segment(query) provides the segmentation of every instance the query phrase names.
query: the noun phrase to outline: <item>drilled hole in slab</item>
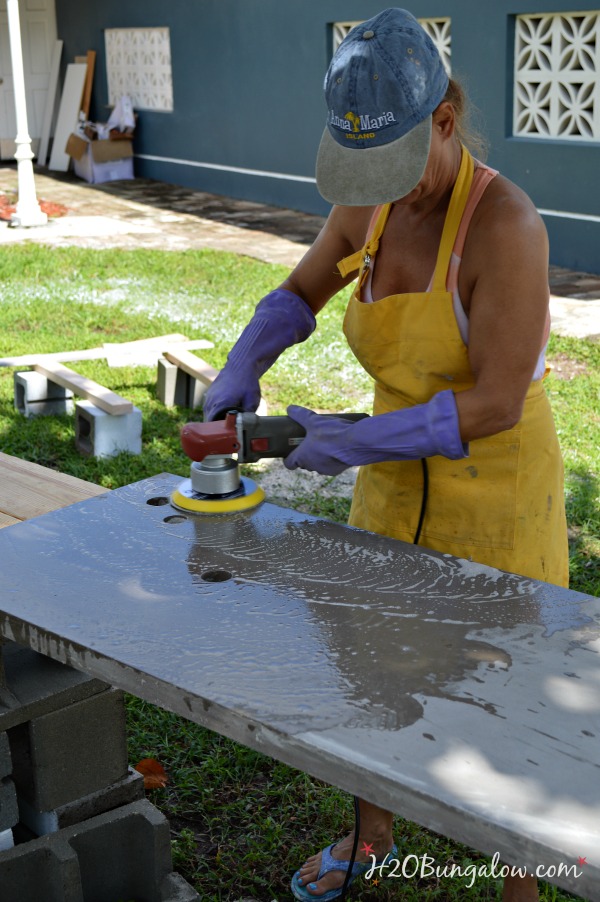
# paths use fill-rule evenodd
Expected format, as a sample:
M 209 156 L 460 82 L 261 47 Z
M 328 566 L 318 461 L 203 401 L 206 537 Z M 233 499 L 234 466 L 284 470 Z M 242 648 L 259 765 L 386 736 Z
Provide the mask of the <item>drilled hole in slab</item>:
M 180 515 L 173 515 L 164 518 L 163 522 L 171 524 L 174 524 L 186 521 L 187 517 Z
M 168 497 L 164 496 L 156 496 L 158 497 L 149 498 L 146 503 L 153 506 L 161 506 L 169 503 Z
M 212 582 L 219 582 L 226 581 L 232 578 L 232 574 L 228 571 L 224 570 L 215 569 L 213 570 L 208 570 L 201 574 L 201 579 L 205 581 Z

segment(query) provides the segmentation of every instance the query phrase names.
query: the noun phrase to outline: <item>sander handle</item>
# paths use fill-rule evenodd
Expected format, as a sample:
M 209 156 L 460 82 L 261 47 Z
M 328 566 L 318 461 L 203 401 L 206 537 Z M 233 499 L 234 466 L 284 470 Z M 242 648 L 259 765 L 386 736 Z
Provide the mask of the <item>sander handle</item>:
M 306 434 L 305 428 L 289 416 L 260 416 L 254 413 L 245 412 L 236 414 L 236 426 L 239 445 L 238 456 L 239 463 L 253 463 L 264 458 L 285 458 L 301 443 Z M 327 414 L 323 415 L 344 419 L 354 422 L 369 416 L 363 413 L 344 413 L 342 414 Z

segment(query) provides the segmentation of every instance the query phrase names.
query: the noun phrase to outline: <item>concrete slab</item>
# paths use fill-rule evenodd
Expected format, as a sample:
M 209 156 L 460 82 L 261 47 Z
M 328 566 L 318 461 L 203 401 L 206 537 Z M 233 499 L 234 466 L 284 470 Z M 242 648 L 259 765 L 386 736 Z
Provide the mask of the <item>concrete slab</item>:
M 215 517 L 185 516 L 171 507 L 168 498 L 181 479 L 165 474 L 1 531 L 3 589 L 0 633 L 354 793 L 513 865 L 558 869 L 548 880 L 588 899 L 600 900 L 600 602 L 593 598 L 266 504 L 249 513 Z M 43 560 L 43 567 L 27 568 L 24 561 Z
M 552 331 L 558 334 L 578 338 L 586 338 L 596 340 L 600 340 L 600 299 L 579 300 L 570 298 L 559 297 L 552 295 L 550 301 L 550 309 L 552 325 Z

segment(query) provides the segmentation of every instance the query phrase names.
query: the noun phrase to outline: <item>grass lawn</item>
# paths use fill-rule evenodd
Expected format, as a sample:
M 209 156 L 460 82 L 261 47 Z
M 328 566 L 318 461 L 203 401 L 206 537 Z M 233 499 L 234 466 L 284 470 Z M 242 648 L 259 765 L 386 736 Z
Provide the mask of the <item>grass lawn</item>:
M 352 820 L 351 800 L 344 794 L 290 768 L 132 697 L 128 700 L 130 763 L 149 756 L 158 760 L 170 774 L 167 787 L 149 792 L 149 798 L 171 819 L 175 868 L 199 891 L 202 900 L 289 899 L 289 877 L 306 855 L 342 835 Z M 284 277 L 286 269 L 226 253 L 207 251 L 182 252 L 50 249 L 33 243 L 0 249 L 2 356 L 83 348 L 180 331 L 190 338 L 210 338 L 215 348 L 198 353 L 218 369 L 258 300 Z M 156 399 L 156 369 L 147 367 L 112 369 L 102 361 L 71 364 L 76 370 L 124 395 L 144 412 L 143 453 L 137 457 L 123 454 L 109 460 L 85 459 L 74 450 L 73 419 L 67 416 L 26 420 L 13 409 L 13 370 L 0 368 L 0 448 L 4 451 L 112 488 L 166 471 L 186 476 L 190 465 L 179 446 L 179 429 L 184 422 L 199 415 L 183 409 L 166 410 Z M 573 589 L 600 595 L 600 346 L 591 342 L 552 337 L 549 356 L 557 365 L 547 384 L 564 453 Z M 341 330 L 345 300 L 340 296 L 320 315 L 318 332 L 303 346 L 289 350 L 265 377 L 263 386 L 270 413 L 284 413 L 289 402 L 328 411 L 368 410 L 371 384 L 347 349 Z M 499 900 L 499 881 L 479 878 L 471 889 L 455 877 L 429 878 L 406 881 L 385 880 L 377 887 L 362 884 L 351 892 L 355 900 Z M 431 855 L 438 865 L 486 865 L 487 858 L 398 818 L 399 855 Z M 297 499 L 303 510 L 343 521 L 349 508 L 346 500 L 325 504 L 319 491 L 309 494 L 299 487 Z M 547 902 L 572 898 L 545 884 L 540 897 Z

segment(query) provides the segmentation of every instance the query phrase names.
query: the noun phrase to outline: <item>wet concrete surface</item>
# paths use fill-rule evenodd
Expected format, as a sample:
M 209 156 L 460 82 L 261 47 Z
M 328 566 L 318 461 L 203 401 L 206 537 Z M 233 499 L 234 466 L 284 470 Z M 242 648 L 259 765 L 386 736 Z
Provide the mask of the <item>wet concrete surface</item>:
M 31 229 L 16 229 L 0 224 L 0 245 L 23 241 L 37 241 L 56 246 L 74 245 L 88 247 L 157 248 L 175 250 L 210 248 L 242 254 L 291 268 L 298 262 L 316 237 L 324 222 L 322 217 L 282 208 L 219 196 L 149 179 L 137 179 L 90 185 L 71 174 L 52 173 L 45 169 L 35 171 L 37 196 L 41 200 L 63 204 L 67 209 L 66 215 L 50 221 L 48 225 Z M 551 266 L 549 274 L 553 328 L 557 333 L 582 338 L 600 338 L 600 276 Z M 0 192 L 15 192 L 18 183 L 15 165 L 0 166 Z
M 491 855 L 525 866 L 588 859 L 581 876 L 564 876 L 558 885 L 591 899 L 600 899 L 600 687 L 597 676 L 600 651 L 600 611 L 594 598 L 267 504 L 246 513 L 210 517 L 181 513 L 168 501 L 180 479 L 163 474 L 0 531 L 0 557 L 4 563 L 0 634 L 199 723 Z

